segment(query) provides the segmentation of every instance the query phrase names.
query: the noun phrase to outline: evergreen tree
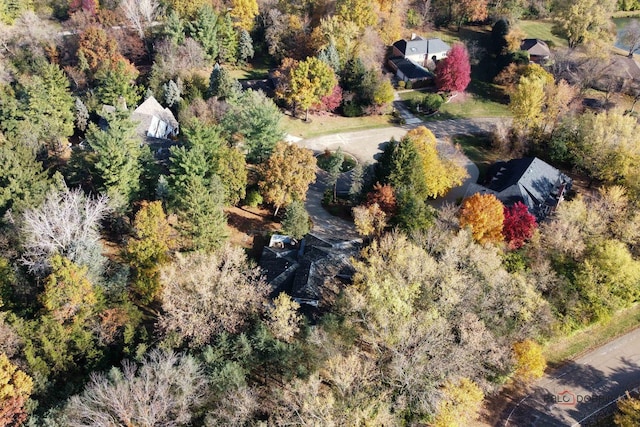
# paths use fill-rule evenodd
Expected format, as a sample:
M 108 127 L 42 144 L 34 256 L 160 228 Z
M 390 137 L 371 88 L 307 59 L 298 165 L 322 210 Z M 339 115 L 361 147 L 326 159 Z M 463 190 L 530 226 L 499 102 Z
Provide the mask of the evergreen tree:
M 207 5 L 200 8 L 197 13 L 194 21 L 188 24 L 190 36 L 200 43 L 204 49 L 209 60 L 213 62 L 218 58 L 219 54 L 218 27 L 218 16 L 210 5 Z
M 140 89 L 135 85 L 135 81 L 139 73 L 136 68 L 125 60 L 121 60 L 113 67 L 107 64 L 100 69 L 96 74 L 97 88 L 97 96 L 101 103 L 115 106 L 120 104 L 121 100 L 125 101 L 127 107 L 135 106 L 140 98 Z
M 37 161 L 33 150 L 22 144 L 0 139 L 0 217 L 4 215 L 7 210 L 11 209 L 16 212 L 20 212 L 27 208 L 38 206 L 44 199 L 50 184 L 49 178 L 45 172 L 41 163 Z
M 172 80 L 171 80 L 163 85 L 163 94 L 165 103 L 170 107 L 172 107 L 181 101 L 181 92 L 177 84 Z
M 183 192 L 177 195 L 178 214 L 180 221 L 180 228 L 184 236 L 189 239 L 193 249 L 209 251 L 219 248 L 228 236 L 226 217 L 223 211 L 224 188 L 219 178 L 214 175 L 207 186 L 202 178 L 195 176 L 190 178 L 187 182 Z
M 334 71 L 337 75 L 341 72 L 340 57 L 336 45 L 332 42 L 324 48 L 321 49 L 318 55 L 318 59 L 330 66 Z
M 185 38 L 185 29 L 184 24 L 178 13 L 174 9 L 169 14 L 165 23 L 164 29 L 164 33 L 174 44 L 179 45 L 183 45 Z
M 120 111 L 107 115 L 108 129 L 102 130 L 94 124 L 90 124 L 86 138 L 87 142 L 95 154 L 92 160 L 92 166 L 96 190 L 106 193 L 112 200 L 122 203 L 122 206 L 127 206 L 134 198 L 140 187 L 140 159 L 142 152 L 140 145 L 140 140 L 135 131 L 136 125 L 129 119 L 127 111 Z
M 289 205 L 286 210 L 285 216 L 282 222 L 282 228 L 283 232 L 295 239 L 302 239 L 310 230 L 310 220 L 309 215 L 305 208 L 304 203 L 299 201 L 295 201 Z
M 69 83 L 66 77 L 58 65 L 46 63 L 39 71 L 37 75 L 22 79 L 24 93 L 25 97 L 19 98 L 14 118 L 16 127 L 9 135 L 14 135 L 22 141 L 34 146 L 46 145 L 49 149 L 58 149 L 66 144 L 66 138 L 73 134 L 74 124 L 74 100 L 69 89 Z
M 75 101 L 75 110 L 76 114 L 75 119 L 76 126 L 79 130 L 84 132 L 88 126 L 89 118 L 89 112 L 86 106 L 78 96 Z
M 234 28 L 229 14 L 224 14 L 218 21 L 218 26 L 217 31 L 219 47 L 218 50 L 218 60 L 224 63 L 234 63 L 236 60 L 238 49 L 238 34 Z
M 229 135 L 240 135 L 243 139 L 242 144 L 248 161 L 258 163 L 263 161 L 269 157 L 274 148 L 275 144 L 283 138 L 284 134 L 280 124 L 282 114 L 274 102 L 261 91 L 246 90 L 238 99 L 231 102 L 231 111 L 225 115 L 222 124 Z
M 239 97 L 242 91 L 242 87 L 238 80 L 232 77 L 226 68 L 222 67 L 216 62 L 210 76 L 209 91 L 210 98 L 214 96 L 220 99 L 229 100 L 233 100 Z
M 237 57 L 238 61 L 242 63 L 246 63 L 250 59 L 254 57 L 254 52 L 253 41 L 248 31 L 244 29 L 241 29 L 238 41 L 238 46 Z

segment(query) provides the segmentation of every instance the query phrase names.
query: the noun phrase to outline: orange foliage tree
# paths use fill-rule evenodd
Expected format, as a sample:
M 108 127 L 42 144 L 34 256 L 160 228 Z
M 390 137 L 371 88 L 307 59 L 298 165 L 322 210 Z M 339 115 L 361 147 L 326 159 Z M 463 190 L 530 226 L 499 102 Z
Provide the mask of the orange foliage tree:
M 112 37 L 108 35 L 104 29 L 95 25 L 86 28 L 80 36 L 78 52 L 79 67 L 88 69 L 92 72 L 96 72 L 100 68 L 103 63 L 107 63 L 116 64 L 121 61 L 127 61 L 120 53 L 117 41 Z
M 382 185 L 380 183 L 376 183 L 373 188 L 373 190 L 367 194 L 366 206 L 370 206 L 376 203 L 379 207 L 387 216 L 392 217 L 397 213 L 397 202 L 394 190 L 392 186 L 388 184 Z
M 504 219 L 504 208 L 502 203 L 492 194 L 483 194 L 477 193 L 463 201 L 460 217 L 460 224 L 461 228 L 470 227 L 475 240 L 481 243 L 499 242 L 503 240 L 502 232 Z
M 24 406 L 25 401 L 29 398 L 33 387 L 33 382 L 30 376 L 18 369 L 3 352 L 0 356 L 0 427 L 9 426 L 20 426 L 26 419 L 27 415 Z

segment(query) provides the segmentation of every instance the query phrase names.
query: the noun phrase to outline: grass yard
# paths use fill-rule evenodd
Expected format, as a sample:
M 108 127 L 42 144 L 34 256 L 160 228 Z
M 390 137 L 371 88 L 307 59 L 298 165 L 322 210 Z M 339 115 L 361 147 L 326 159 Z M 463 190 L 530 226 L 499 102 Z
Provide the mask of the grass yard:
M 274 67 L 273 64 L 269 63 L 264 57 L 256 57 L 249 63 L 242 66 L 237 66 L 229 67 L 229 70 L 232 77 L 239 80 L 245 80 L 264 79 L 268 77 L 270 69 Z
M 289 115 L 286 115 L 282 122 L 285 132 L 294 136 L 305 139 L 325 135 L 336 133 L 387 127 L 392 126 L 391 115 L 378 115 L 358 117 L 345 117 L 334 115 L 317 115 L 309 114 L 309 123 L 299 118 L 293 118 Z
M 576 358 L 583 353 L 600 346 L 634 329 L 640 325 L 640 303 L 630 308 L 621 311 L 613 316 L 609 321 L 597 323 L 588 327 L 569 336 L 555 339 L 549 342 L 544 349 L 544 354 L 548 362 L 551 366 L 559 364 L 564 360 Z
M 477 80 L 473 80 L 468 89 L 466 94 L 460 96 L 464 98 L 456 99 L 455 97 L 451 102 L 443 104 L 438 115 L 423 119 L 427 120 L 442 120 L 452 118 L 470 118 L 493 117 L 506 117 L 511 115 L 507 105 L 494 100 L 499 96 L 497 86 Z M 399 95 L 402 100 L 414 100 L 421 99 L 425 93 L 414 89 L 414 91 L 401 92 Z
M 567 47 L 567 40 L 557 35 L 552 32 L 553 25 L 554 25 L 552 21 L 542 20 L 521 20 L 518 25 L 523 32 L 530 38 L 538 38 L 547 42 L 550 48 Z
M 479 169 L 479 182 L 483 179 L 487 170 L 491 164 L 504 159 L 492 148 L 490 136 L 484 135 L 457 135 L 453 137 L 453 143 L 458 144 L 464 153 Z

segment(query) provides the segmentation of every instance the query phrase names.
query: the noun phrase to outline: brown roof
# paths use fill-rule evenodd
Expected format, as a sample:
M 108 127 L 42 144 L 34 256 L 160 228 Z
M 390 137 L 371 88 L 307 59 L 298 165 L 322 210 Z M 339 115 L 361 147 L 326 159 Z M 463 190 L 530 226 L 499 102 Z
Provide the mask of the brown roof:
M 550 56 L 550 50 L 547 44 L 543 40 L 537 39 L 524 39 L 521 44 L 521 50 L 527 51 L 530 55 L 539 56 L 544 56 L 542 57 Z

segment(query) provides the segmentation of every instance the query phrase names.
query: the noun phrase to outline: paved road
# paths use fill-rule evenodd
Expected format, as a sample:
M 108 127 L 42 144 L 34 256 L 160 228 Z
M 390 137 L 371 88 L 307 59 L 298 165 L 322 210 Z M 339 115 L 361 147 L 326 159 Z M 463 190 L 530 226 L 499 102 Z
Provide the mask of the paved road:
M 502 425 L 513 427 L 543 426 L 547 427 L 588 425 L 598 415 L 607 410 L 611 410 L 617 398 L 640 386 L 640 328 L 639 328 L 575 360 L 550 376 L 546 376 L 537 382 L 531 394 L 526 397 L 515 407 L 510 415 L 506 412 Z

